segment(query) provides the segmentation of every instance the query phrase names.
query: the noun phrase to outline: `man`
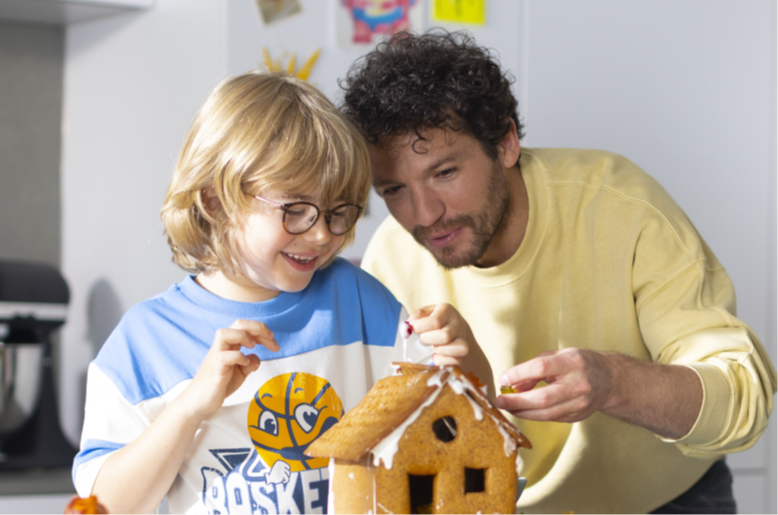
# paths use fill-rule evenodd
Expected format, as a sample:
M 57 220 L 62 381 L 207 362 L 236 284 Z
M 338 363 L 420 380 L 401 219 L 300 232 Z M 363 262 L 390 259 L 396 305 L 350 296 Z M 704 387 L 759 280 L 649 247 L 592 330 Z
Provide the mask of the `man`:
M 522 130 L 510 84 L 490 55 L 466 35 L 438 33 L 419 36 L 399 34 L 354 65 L 343 85 L 346 90 L 343 109 L 370 142 L 374 184 L 392 215 L 373 236 L 362 265 L 385 283 L 409 310 L 444 301 L 455 305 L 470 323 L 501 385 L 515 390 L 496 399 L 533 443 L 533 450 L 522 453 L 521 474 L 529 479 L 517 509 L 527 512 L 734 512 L 731 478 L 722 456 L 751 447 L 767 426 L 777 375 L 754 331 L 735 317 L 734 290 L 726 272 L 681 210 L 655 181 L 623 157 L 600 151 L 520 148 Z

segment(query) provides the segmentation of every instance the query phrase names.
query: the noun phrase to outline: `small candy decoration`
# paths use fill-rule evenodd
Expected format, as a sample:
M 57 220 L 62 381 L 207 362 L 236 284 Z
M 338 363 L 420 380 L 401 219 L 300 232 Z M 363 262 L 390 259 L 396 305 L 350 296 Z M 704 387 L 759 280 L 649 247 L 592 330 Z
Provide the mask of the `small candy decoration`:
M 402 338 L 407 340 L 410 337 L 414 330 L 411 324 L 407 321 L 403 321 L 401 324 L 400 330 Z
M 99 503 L 96 496 L 92 496 L 85 498 L 81 498 L 76 495 L 74 495 L 70 500 L 64 511 L 65 514 L 108 514 L 107 510 L 103 505 Z

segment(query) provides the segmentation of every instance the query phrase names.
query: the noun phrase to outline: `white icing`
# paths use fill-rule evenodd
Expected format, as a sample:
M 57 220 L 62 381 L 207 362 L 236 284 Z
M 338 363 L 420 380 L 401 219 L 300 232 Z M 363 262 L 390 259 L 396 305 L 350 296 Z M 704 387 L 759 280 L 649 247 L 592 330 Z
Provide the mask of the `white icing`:
M 483 409 L 480 404 L 477 403 L 474 398 L 467 394 L 466 398 L 471 405 L 474 411 L 475 418 L 479 421 L 483 419 Z
M 510 434 L 502 425 L 501 421 L 489 412 L 484 410 L 473 397 L 478 397 L 484 402 L 489 402 L 482 391 L 464 376 L 459 377 L 444 368 L 439 368 L 427 381 L 427 386 L 436 388 L 432 395 L 428 398 L 408 417 L 386 437 L 375 446 L 372 451 L 372 463 L 376 466 L 380 466 L 382 461 L 386 469 L 392 469 L 393 458 L 398 449 L 399 442 L 408 427 L 417 420 L 424 408 L 435 402 L 444 385 L 448 384 L 456 394 L 462 395 L 468 392 L 472 395 L 464 395 L 473 408 L 475 418 L 480 421 L 485 413 L 492 419 L 504 440 L 504 449 L 506 456 L 510 456 L 516 449 L 516 442 Z M 409 382 L 406 386 L 410 388 L 413 384 Z
M 469 395 L 464 396 L 470 403 L 473 408 L 476 419 L 483 420 L 483 413 L 487 413 L 495 424 L 498 430 L 504 439 L 504 449 L 506 456 L 510 456 L 516 449 L 516 443 L 512 436 L 505 429 L 500 421 L 490 413 L 484 411 L 482 407 Z M 476 387 L 469 379 L 464 376 L 458 378 L 452 373 L 446 381 L 455 393 L 460 395 L 468 391 L 474 396 L 480 397 L 483 402 L 489 402 L 481 390 Z
M 333 488 L 334 481 L 335 475 L 335 458 L 330 458 L 328 465 L 329 478 L 328 485 L 328 508 L 327 513 L 336 513 L 334 505 L 335 499 Z
M 415 334 L 414 343 L 419 339 L 418 334 L 414 332 L 411 325 L 406 321 L 401 321 L 398 327 L 398 332 L 401 336 L 403 341 L 403 345 L 402 349 L 403 353 L 403 361 L 407 362 L 409 361 L 408 354 L 409 341 Z
M 405 431 L 420 415 L 424 408 L 432 404 L 440 393 L 441 389 L 439 388 L 408 417 L 386 437 L 375 446 L 372 452 L 374 465 L 379 467 L 382 460 L 384 467 L 388 470 L 392 469 L 393 458 L 398 449 L 399 441 Z
M 460 381 L 455 379 L 452 374 L 452 378 L 448 382 L 449 385 L 456 394 L 461 395 L 464 393 L 466 388 L 464 383 Z
M 441 388 L 443 385 L 442 376 L 450 373 L 441 367 L 432 377 L 430 377 L 427 382 L 427 386 L 435 386 Z M 412 383 L 408 383 L 409 387 Z
M 510 434 L 505 430 L 503 426 L 498 419 L 496 419 L 493 415 L 489 414 L 490 418 L 494 421 L 496 426 L 498 430 L 504 438 L 504 451 L 506 456 L 510 456 L 517 448 L 516 442 Z

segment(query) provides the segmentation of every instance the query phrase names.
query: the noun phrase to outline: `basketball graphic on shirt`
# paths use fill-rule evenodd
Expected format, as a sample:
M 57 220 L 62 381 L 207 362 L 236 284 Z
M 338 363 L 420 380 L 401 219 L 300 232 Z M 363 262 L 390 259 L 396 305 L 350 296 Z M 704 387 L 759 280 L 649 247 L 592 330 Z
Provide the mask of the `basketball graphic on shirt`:
M 329 382 L 317 376 L 302 372 L 295 372 L 277 376 L 264 383 L 256 393 L 249 407 L 247 424 L 249 433 L 255 449 L 268 467 L 272 467 L 279 460 L 285 461 L 294 473 L 308 469 L 328 467 L 328 458 L 311 458 L 303 454 L 307 447 L 311 443 L 339 420 L 343 414 L 343 408 L 341 400 Z

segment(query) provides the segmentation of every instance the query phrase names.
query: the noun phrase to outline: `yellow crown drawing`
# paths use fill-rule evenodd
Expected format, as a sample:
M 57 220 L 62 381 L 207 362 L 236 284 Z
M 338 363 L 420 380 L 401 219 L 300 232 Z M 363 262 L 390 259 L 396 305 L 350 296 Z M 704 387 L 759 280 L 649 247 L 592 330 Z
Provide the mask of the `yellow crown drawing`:
M 268 70 L 272 72 L 276 72 L 285 71 L 290 74 L 294 75 L 302 80 L 307 80 L 315 63 L 318 58 L 320 53 L 320 49 L 317 49 L 299 69 L 295 72 L 296 58 L 296 54 L 292 53 L 285 70 L 282 65 L 280 59 L 272 60 L 268 49 L 263 47 L 263 53 L 265 61 L 265 65 Z

